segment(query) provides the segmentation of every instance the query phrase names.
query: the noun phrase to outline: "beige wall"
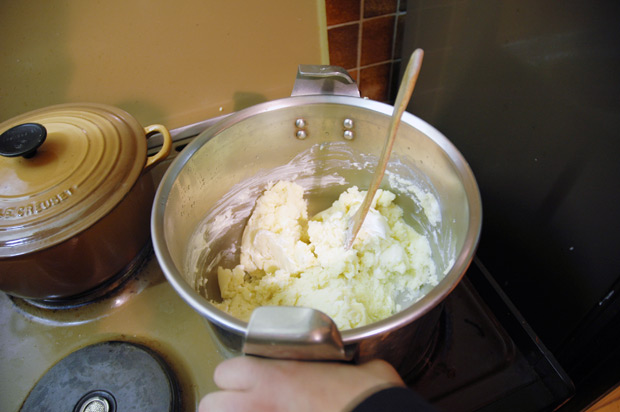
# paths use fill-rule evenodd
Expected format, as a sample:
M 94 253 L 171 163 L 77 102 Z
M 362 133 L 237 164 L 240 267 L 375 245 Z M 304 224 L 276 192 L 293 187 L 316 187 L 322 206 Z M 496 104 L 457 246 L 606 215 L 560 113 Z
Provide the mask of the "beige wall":
M 324 64 L 328 62 L 324 0 L 269 0 L 263 1 L 171 0 L 72 0 L 60 1 L 33 0 L 1 3 L 0 11 L 0 121 L 37 108 L 65 102 L 97 102 L 117 106 L 131 113 L 143 124 L 162 123 L 172 128 L 237 110 L 262 101 L 290 95 L 298 64 Z

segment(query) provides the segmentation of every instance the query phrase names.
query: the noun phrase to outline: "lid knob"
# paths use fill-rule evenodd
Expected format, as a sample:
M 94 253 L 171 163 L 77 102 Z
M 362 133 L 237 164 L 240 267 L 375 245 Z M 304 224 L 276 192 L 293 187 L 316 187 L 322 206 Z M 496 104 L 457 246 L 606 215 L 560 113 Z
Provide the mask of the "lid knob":
M 10 128 L 0 135 L 0 156 L 13 157 L 22 156 L 26 159 L 34 156 L 37 150 L 45 140 L 47 135 L 47 131 L 43 125 L 36 123 L 26 123 Z

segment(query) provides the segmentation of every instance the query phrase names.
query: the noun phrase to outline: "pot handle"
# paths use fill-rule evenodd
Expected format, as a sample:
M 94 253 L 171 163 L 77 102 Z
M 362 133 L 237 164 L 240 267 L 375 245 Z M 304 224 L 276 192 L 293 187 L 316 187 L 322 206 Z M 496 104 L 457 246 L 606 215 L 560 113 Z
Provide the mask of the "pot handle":
M 263 306 L 255 309 L 252 314 L 247 328 L 243 350 L 245 354 L 282 359 L 309 360 L 330 360 L 345 361 L 350 360 L 354 357 L 346 351 L 340 334 L 335 324 L 331 318 L 318 310 L 302 307 L 272 306 Z
M 165 159 L 169 154 L 171 150 L 172 144 L 172 139 L 170 134 L 168 130 L 165 126 L 157 124 L 153 124 L 144 128 L 147 139 L 152 135 L 156 133 L 160 133 L 163 137 L 163 142 L 160 150 L 156 153 L 148 157 L 144 168 L 144 172 L 149 170 L 161 161 Z
M 345 69 L 339 66 L 325 65 L 299 65 L 297 75 L 291 96 L 312 95 L 339 95 L 361 97 L 356 83 Z

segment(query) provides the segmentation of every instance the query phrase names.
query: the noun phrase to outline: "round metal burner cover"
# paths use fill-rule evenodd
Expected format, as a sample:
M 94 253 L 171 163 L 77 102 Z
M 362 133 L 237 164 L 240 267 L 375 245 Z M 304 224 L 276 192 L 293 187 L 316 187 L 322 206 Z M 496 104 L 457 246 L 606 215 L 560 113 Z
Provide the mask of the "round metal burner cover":
M 42 377 L 29 394 L 20 411 L 79 412 L 127 412 L 132 411 L 167 412 L 179 410 L 178 405 L 179 398 L 175 379 L 163 361 L 157 355 L 146 348 L 128 342 L 105 342 L 87 347 L 70 354 L 55 365 Z

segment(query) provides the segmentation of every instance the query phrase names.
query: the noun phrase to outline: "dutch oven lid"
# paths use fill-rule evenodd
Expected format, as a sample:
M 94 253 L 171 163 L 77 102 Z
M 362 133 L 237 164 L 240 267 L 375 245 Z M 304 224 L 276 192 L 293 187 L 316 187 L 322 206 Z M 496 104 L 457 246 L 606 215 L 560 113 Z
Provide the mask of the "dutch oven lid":
M 118 204 L 134 185 L 145 166 L 147 149 L 145 131 L 131 115 L 117 108 L 94 104 L 63 104 L 27 113 L 0 124 L 0 258 L 25 254 L 57 244 L 81 232 L 103 217 Z

